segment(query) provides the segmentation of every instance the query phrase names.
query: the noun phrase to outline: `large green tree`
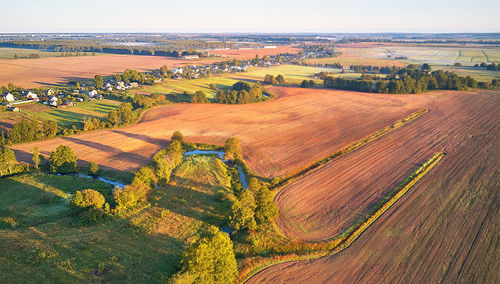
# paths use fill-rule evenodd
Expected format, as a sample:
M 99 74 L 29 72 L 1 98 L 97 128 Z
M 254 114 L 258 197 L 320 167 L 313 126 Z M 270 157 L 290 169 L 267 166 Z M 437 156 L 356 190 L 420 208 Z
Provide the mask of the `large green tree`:
M 209 102 L 204 92 L 202 91 L 196 91 L 192 97 L 191 98 L 191 103 L 207 103 Z
M 99 89 L 103 87 L 103 79 L 101 75 L 95 75 L 94 80 L 93 82 L 95 87 Z
M 215 227 L 211 226 L 189 245 L 185 252 L 182 263 L 183 267 L 180 275 L 174 278 L 177 282 L 206 283 L 234 283 L 237 277 L 238 273 L 237 263 L 233 249 L 233 245 L 229 235 L 220 231 Z
M 73 173 L 78 171 L 77 164 L 77 158 L 74 153 L 72 149 L 68 146 L 63 145 L 59 145 L 55 151 L 51 153 L 49 161 L 50 161 L 50 171 L 53 173 Z
M 240 196 L 234 203 L 232 207 L 231 225 L 238 231 L 247 229 L 250 230 L 255 230 L 257 225 L 255 219 L 255 212 L 256 206 L 255 199 L 252 192 L 248 190 L 243 190 Z
M 224 148 L 225 154 L 224 153 L 225 159 L 226 159 L 235 160 L 233 159 L 238 159 L 242 158 L 242 151 L 239 138 L 235 137 L 233 137 L 226 140 Z
M 1 175 L 10 174 L 12 171 L 12 166 L 16 164 L 17 162 L 14 152 L 14 151 L 4 146 L 0 147 L 0 177 Z
M 39 149 L 38 147 L 34 147 L 32 151 L 33 157 L 32 155 L 32 160 L 35 168 L 38 169 L 41 161 L 39 153 Z

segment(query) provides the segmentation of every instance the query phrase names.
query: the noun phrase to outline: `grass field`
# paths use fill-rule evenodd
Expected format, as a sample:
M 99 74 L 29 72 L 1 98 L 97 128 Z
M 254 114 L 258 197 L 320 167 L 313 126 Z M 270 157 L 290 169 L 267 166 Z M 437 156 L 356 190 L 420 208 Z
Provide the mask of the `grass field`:
M 231 87 L 235 83 L 240 80 L 249 81 L 263 81 L 265 75 L 270 74 L 276 76 L 280 74 L 284 76 L 287 84 L 298 84 L 305 79 L 310 80 L 314 74 L 324 71 L 333 71 L 332 69 L 320 68 L 306 66 L 290 65 L 279 65 L 270 67 L 252 67 L 247 72 L 237 73 L 228 73 L 219 75 L 215 75 L 208 78 L 204 78 L 189 80 L 177 80 L 169 79 L 165 80 L 160 84 L 149 86 L 144 86 L 137 90 L 129 91 L 129 94 L 142 93 L 156 93 L 170 95 L 169 98 L 177 102 L 189 101 L 190 97 L 182 95 L 184 91 L 191 94 L 199 90 L 204 91 L 208 98 L 215 98 L 217 91 L 209 88 L 209 83 L 214 83 L 218 89 Z M 356 77 L 361 74 L 349 73 L 344 76 Z M 316 81 L 320 83 L 321 79 Z
M 60 53 L 33 49 L 15 48 L 10 48 L 0 47 L 0 59 L 14 59 L 14 56 L 16 53 L 19 59 L 26 58 L 31 54 L 37 54 L 41 57 L 39 58 L 52 57 L 60 57 Z
M 309 65 L 337 64 L 341 64 L 344 69 L 349 69 L 353 65 L 371 66 L 378 67 L 390 67 L 394 66 L 399 67 L 404 67 L 408 65 L 400 61 L 387 59 L 374 58 L 370 58 L 353 54 L 347 50 L 343 50 L 341 55 L 335 57 L 323 58 L 316 58 L 306 59 L 304 62 Z
M 119 107 L 120 102 L 109 100 L 96 100 L 96 101 L 76 103 L 78 105 L 62 109 L 56 109 L 38 104 L 32 104 L 20 105 L 19 108 L 24 112 L 28 113 L 34 117 L 42 120 L 55 121 L 57 122 L 59 126 L 70 128 L 73 124 L 77 127 L 83 126 L 83 120 L 88 117 L 92 118 L 93 117 L 101 118 L 106 117 L 109 112 Z
M 470 76 L 479 81 L 485 82 L 489 82 L 493 79 L 500 79 L 500 71 L 492 71 L 485 68 L 480 67 L 456 66 L 440 65 L 433 66 L 433 70 L 441 70 L 450 71 L 455 73 L 461 76 Z
M 186 244 L 203 224 L 223 225 L 230 205 L 227 201 L 221 201 L 216 194 L 220 192 L 230 194 L 230 179 L 226 165 L 213 156 L 199 155 L 186 158 L 177 169 L 172 177 L 175 185 L 170 185 L 154 192 L 150 198 L 151 206 L 126 219 L 117 219 L 94 225 L 79 226 L 69 212 L 67 204 L 72 193 L 77 190 L 91 188 L 103 192 L 108 198 L 113 186 L 95 180 L 68 176 L 49 176 L 42 174 L 28 174 L 0 179 L 0 283 L 49 282 L 65 283 L 86 282 L 117 282 L 156 283 L 165 282 L 176 270 Z

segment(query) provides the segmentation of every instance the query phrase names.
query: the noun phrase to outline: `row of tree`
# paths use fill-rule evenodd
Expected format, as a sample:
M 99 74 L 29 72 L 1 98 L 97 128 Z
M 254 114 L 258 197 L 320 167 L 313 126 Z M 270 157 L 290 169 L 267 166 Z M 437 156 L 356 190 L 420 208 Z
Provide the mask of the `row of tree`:
M 467 90 L 469 87 L 474 88 L 478 86 L 477 81 L 470 76 L 462 77 L 452 72 L 439 70 L 431 73 L 421 68 L 411 65 L 407 68 L 400 69 L 390 74 L 383 80 L 378 79 L 363 80 L 328 77 L 324 79 L 324 88 L 340 89 L 364 92 L 391 93 L 393 94 L 416 93 L 424 92 L 428 90 L 442 89 L 445 90 Z
M 58 133 L 58 129 L 57 122 L 53 121 L 43 121 L 41 124 L 37 119 L 30 120 L 26 119 L 22 119 L 21 121 L 15 123 L 12 129 L 6 133 L 2 131 L 0 134 L 0 145 L 9 144 L 13 144 L 29 142 L 51 138 L 55 137 Z

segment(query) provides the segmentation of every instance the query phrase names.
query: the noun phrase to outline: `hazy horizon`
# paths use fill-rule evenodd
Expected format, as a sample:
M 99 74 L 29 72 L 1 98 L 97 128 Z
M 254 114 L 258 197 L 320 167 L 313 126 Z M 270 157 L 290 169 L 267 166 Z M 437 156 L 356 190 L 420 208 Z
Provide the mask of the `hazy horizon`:
M 364 0 L 353 2 L 317 0 L 307 1 L 274 1 L 252 0 L 240 2 L 218 0 L 208 1 L 194 0 L 187 4 L 154 0 L 138 2 L 127 0 L 98 1 L 94 0 L 83 2 L 55 0 L 47 1 L 20 0 L 16 2 L 1 0 L 5 13 L 0 21 L 0 33 L 495 33 L 500 32 L 500 19 L 497 14 L 500 9 L 500 1 L 480 0 L 471 5 L 470 1 L 433 1 L 405 2 L 393 0 L 372 1 Z

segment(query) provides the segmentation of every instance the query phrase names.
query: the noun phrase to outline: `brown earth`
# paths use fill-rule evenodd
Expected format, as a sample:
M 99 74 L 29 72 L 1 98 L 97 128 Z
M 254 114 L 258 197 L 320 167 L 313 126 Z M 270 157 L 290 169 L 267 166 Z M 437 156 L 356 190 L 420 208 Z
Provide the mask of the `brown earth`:
M 444 159 L 349 247 L 339 254 L 314 260 L 285 263 L 268 268 L 251 278 L 250 283 L 358 283 L 436 283 L 440 282 L 461 283 L 498 283 L 500 279 L 499 268 L 500 243 L 497 235 L 500 230 L 500 164 L 499 160 L 500 122 L 497 114 L 500 104 L 498 94 L 484 91 L 477 95 L 458 94 L 431 104 L 430 112 L 417 120 L 356 152 L 348 155 L 338 160 L 285 189 L 277 198 L 281 209 L 295 206 L 293 214 L 285 213 L 303 223 L 310 222 L 332 228 L 324 229 L 312 227 L 311 234 L 297 231 L 294 227 L 283 226 L 291 234 L 307 239 L 321 239 L 339 232 L 341 225 L 353 220 L 375 200 L 379 199 L 409 172 L 432 155 L 433 151 L 445 146 L 447 154 Z M 280 215 L 280 224 L 293 223 Z M 316 179 L 316 186 L 311 187 L 308 179 Z M 332 184 L 320 180 L 320 175 Z M 302 192 L 298 194 L 300 183 Z
M 237 135 L 242 142 L 245 158 L 252 169 L 265 176 L 275 176 L 307 166 L 312 162 L 328 155 L 345 145 L 360 139 L 424 107 L 436 97 L 446 96 L 454 92 L 435 93 L 420 95 L 395 95 L 371 94 L 333 90 L 278 87 L 274 90 L 279 93 L 279 97 L 271 102 L 244 105 L 198 104 L 180 104 L 158 107 L 147 112 L 140 123 L 133 126 L 85 133 L 78 135 L 13 146 L 19 160 L 30 162 L 32 148 L 37 146 L 43 154 L 47 155 L 60 144 L 70 145 L 79 158 L 85 161 L 96 161 L 99 165 L 120 170 L 132 170 L 146 163 L 159 148 L 166 145 L 171 134 L 176 130 L 182 131 L 189 141 L 212 143 L 222 145 L 227 138 Z
M 290 53 L 295 54 L 299 53 L 302 49 L 289 46 L 278 46 L 275 48 L 261 48 L 257 49 L 253 48 L 245 49 L 235 49 L 219 50 L 215 50 L 207 51 L 213 55 L 218 55 L 226 57 L 230 57 L 235 59 L 244 60 L 253 59 L 257 55 L 262 58 L 263 56 L 267 56 L 276 55 L 283 53 Z
M 104 55 L 100 56 L 62 57 L 55 57 L 36 59 L 0 60 L 0 85 L 6 85 L 10 82 L 15 85 L 19 85 L 25 88 L 30 88 L 51 85 L 63 84 L 70 81 L 87 79 L 92 78 L 97 74 L 104 75 L 111 75 L 115 73 L 122 72 L 126 69 L 134 69 L 140 71 L 148 71 L 166 65 L 170 68 L 175 67 L 194 64 L 207 64 L 223 60 L 219 58 L 215 59 L 185 60 L 165 57 L 155 56 L 123 55 Z

